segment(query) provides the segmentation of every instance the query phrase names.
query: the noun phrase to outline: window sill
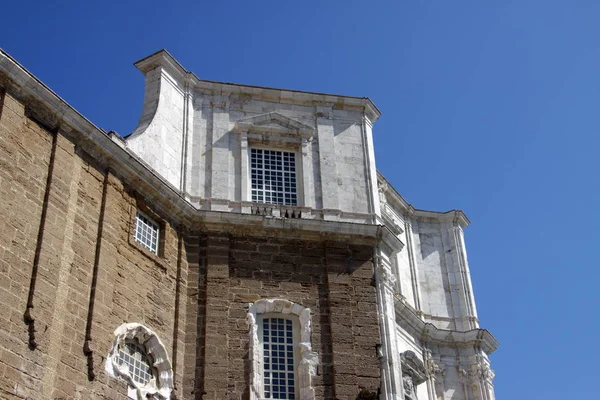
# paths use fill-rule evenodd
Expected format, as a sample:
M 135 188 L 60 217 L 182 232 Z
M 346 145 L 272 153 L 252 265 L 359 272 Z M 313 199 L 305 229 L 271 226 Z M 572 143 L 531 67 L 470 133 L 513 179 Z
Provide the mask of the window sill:
M 167 270 L 167 262 L 165 258 L 158 255 L 158 254 L 154 253 L 138 242 L 129 234 L 128 241 L 129 245 L 134 248 L 138 250 L 142 255 L 154 262 L 155 266 L 156 265 L 165 271 Z

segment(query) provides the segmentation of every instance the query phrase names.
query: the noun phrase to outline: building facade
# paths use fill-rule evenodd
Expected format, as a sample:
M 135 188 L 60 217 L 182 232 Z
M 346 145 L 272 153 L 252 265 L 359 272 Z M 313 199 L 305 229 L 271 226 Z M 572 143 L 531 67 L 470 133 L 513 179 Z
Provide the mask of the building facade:
M 488 331 L 479 328 L 463 235 L 468 219 L 460 210 L 440 213 L 415 209 L 376 171 L 372 129 L 380 113 L 369 99 L 213 82 L 199 79 L 163 50 L 135 63 L 146 79 L 144 106 L 137 129 L 126 138 L 97 128 L 4 52 L 0 53 L 0 218 L 4 222 L 0 242 L 0 302 L 5 306 L 0 325 L 0 399 L 279 399 L 494 400 L 492 376 L 488 356 L 498 345 Z

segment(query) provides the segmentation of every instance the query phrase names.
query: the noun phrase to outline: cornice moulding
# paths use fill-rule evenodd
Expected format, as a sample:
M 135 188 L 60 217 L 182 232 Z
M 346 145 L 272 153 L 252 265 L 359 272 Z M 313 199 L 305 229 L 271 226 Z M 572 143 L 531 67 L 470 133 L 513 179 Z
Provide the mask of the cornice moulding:
M 395 298 L 396 320 L 397 324 L 414 336 L 420 338 L 421 342 L 441 345 L 446 346 L 458 346 L 462 347 L 475 346 L 481 347 L 484 352 L 489 355 L 497 349 L 499 343 L 489 331 L 484 329 L 475 329 L 467 331 L 459 331 L 439 329 L 432 324 L 426 322 L 421 319 L 410 305 L 401 299 Z
M 362 109 L 371 122 L 375 122 L 382 114 L 369 97 L 358 97 L 283 89 L 213 81 L 200 79 L 192 72 L 187 70 L 167 51 L 163 49 L 144 58 L 134 63 L 135 67 L 145 74 L 160 66 L 181 79 L 185 79 L 198 90 L 205 90 L 223 95 L 236 94 L 249 94 L 255 96 L 278 100 L 287 100 L 295 103 L 318 102 L 323 102 L 335 104 L 337 108 L 358 107 Z
M 470 221 L 464 212 L 456 209 L 443 212 L 417 209 L 402 197 L 398 191 L 393 187 L 380 171 L 377 171 L 378 185 L 380 191 L 389 196 L 395 206 L 405 213 L 409 217 L 413 216 L 417 218 L 428 218 L 435 219 L 441 222 L 457 223 L 463 228 L 467 227 L 470 223 Z

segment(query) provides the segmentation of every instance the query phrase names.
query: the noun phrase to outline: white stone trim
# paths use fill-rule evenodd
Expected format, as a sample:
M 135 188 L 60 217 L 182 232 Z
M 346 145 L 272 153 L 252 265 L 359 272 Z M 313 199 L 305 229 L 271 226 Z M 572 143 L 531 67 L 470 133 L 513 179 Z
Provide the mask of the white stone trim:
M 170 399 L 172 388 L 173 390 L 173 372 L 166 348 L 154 331 L 138 323 L 126 323 L 119 326 L 114 332 L 115 338 L 111 349 L 106 359 L 105 368 L 106 373 L 111 377 L 121 379 L 127 382 L 129 389 L 128 393 L 130 398 L 138 400 L 142 400 L 147 399 L 147 395 L 153 395 L 153 398 L 166 400 Z M 144 347 L 148 356 L 152 362 L 151 366 L 155 373 L 150 381 L 143 386 L 131 379 L 127 368 L 121 368 L 117 362 L 119 349 L 119 344 L 132 341 L 136 342 Z
M 250 379 L 251 383 L 250 400 L 263 400 L 263 382 L 261 348 L 261 342 L 258 333 L 258 315 L 272 313 L 291 314 L 297 316 L 300 324 L 300 341 L 296 344 L 300 351 L 300 360 L 297 369 L 297 381 L 299 390 L 300 400 L 315 400 L 315 392 L 312 386 L 312 376 L 316 375 L 316 368 L 318 364 L 318 353 L 312 351 L 311 338 L 311 326 L 310 309 L 284 299 L 262 299 L 250 304 L 247 316 L 249 326 L 249 355 L 251 363 L 251 374 Z
M 244 118 L 237 121 L 234 127 L 234 131 L 239 133 L 244 132 L 265 134 L 269 135 L 274 134 L 280 134 L 294 136 L 310 140 L 313 136 L 315 131 L 314 127 L 308 125 L 283 115 L 277 112 L 266 113 Z

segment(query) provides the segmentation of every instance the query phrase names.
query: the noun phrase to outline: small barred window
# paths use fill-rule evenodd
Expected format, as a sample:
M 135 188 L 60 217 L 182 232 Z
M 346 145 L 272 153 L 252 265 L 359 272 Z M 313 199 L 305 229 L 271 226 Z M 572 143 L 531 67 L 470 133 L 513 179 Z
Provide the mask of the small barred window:
M 146 215 L 138 210 L 136 214 L 135 229 L 135 240 L 143 246 L 149 250 L 154 253 L 158 253 L 159 226 L 156 222 L 151 219 Z
M 259 149 L 251 148 L 251 167 L 252 201 L 255 202 L 297 206 L 296 158 L 293 152 Z
M 127 367 L 129 371 L 129 377 L 137 383 L 144 385 L 148 383 L 152 377 L 150 364 L 143 348 L 135 343 L 128 342 L 122 344 L 119 348 L 117 363 L 122 367 Z

